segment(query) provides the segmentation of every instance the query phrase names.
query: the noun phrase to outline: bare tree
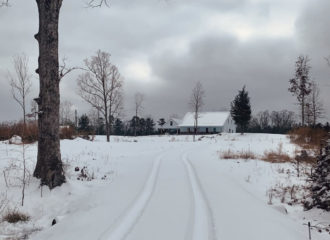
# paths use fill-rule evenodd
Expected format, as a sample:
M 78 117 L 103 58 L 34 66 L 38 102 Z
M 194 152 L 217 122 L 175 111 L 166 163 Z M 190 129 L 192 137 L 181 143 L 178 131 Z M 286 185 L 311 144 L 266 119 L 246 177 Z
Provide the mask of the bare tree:
M 200 112 L 204 104 L 204 102 L 205 92 L 204 92 L 202 84 L 199 82 L 198 81 L 192 91 L 191 97 L 189 103 L 189 105 L 193 112 L 194 122 L 194 132 L 193 139 L 195 142 L 195 136 L 197 132 L 198 126 L 198 119 L 200 116 Z
M 22 109 L 23 115 L 23 124 L 24 122 L 23 131 L 23 136 L 25 131 L 26 123 L 26 100 L 27 96 L 30 92 L 32 84 L 31 81 L 31 75 L 29 74 L 28 65 L 29 60 L 27 56 L 25 54 L 21 54 L 23 55 L 15 56 L 13 60 L 15 75 L 14 75 L 10 73 L 8 74 L 9 82 L 10 82 L 12 95 L 15 101 L 19 104 Z
M 309 64 L 310 59 L 306 56 L 299 56 L 297 62 L 296 60 L 295 73 L 295 77 L 289 80 L 290 86 L 288 90 L 294 95 L 296 96 L 299 106 L 300 104 L 301 112 L 301 123 L 304 127 L 305 123 L 305 116 L 306 100 L 309 95 L 311 92 L 311 84 L 309 74 L 310 68 L 311 68 Z
M 270 124 L 269 125 L 270 121 L 270 115 L 268 110 L 264 110 L 266 111 L 259 112 L 257 115 L 257 116 L 259 120 L 259 124 L 261 129 L 266 129 Z
M 288 129 L 292 128 L 295 123 L 295 116 L 294 112 L 286 110 L 283 110 L 279 111 L 272 111 L 271 115 L 270 113 L 270 118 L 272 125 L 273 128 L 282 129 Z
M 138 93 L 135 94 L 135 120 L 139 119 L 138 118 L 138 114 L 139 115 L 143 108 L 144 95 L 143 94 L 138 92 Z M 134 128 L 134 136 L 137 136 L 137 127 L 135 123 Z
M 39 74 L 40 86 L 40 90 L 39 97 L 35 99 L 39 106 L 38 117 L 38 128 L 39 132 L 38 151 L 38 160 L 34 172 L 34 176 L 41 179 L 41 184 L 49 186 L 50 189 L 62 185 L 65 181 L 60 151 L 59 124 L 59 107 L 60 103 L 59 84 L 61 78 L 60 74 L 58 52 L 58 27 L 60 11 L 63 0 L 36 0 L 39 18 L 39 32 L 33 37 L 38 41 L 39 47 L 38 67 L 35 72 Z M 89 7 L 108 5 L 108 0 L 90 0 Z M 10 0 L 0 0 L 0 6 L 8 6 Z
M 310 125 L 315 126 L 317 123 L 318 119 L 322 118 L 324 114 L 324 108 L 320 98 L 320 90 L 316 82 L 313 81 L 311 84 L 311 92 L 307 99 L 306 108 L 306 115 L 307 121 Z
M 79 95 L 87 102 L 93 107 L 99 111 L 103 114 L 105 120 L 107 140 L 109 143 L 110 139 L 110 130 L 111 126 L 110 121 L 110 117 L 116 114 L 120 111 L 122 103 L 122 88 L 123 82 L 118 71 L 117 67 L 110 62 L 110 54 L 99 50 L 96 54 L 96 56 L 93 56 L 89 59 L 85 59 L 85 64 L 87 72 L 79 76 L 78 79 Z

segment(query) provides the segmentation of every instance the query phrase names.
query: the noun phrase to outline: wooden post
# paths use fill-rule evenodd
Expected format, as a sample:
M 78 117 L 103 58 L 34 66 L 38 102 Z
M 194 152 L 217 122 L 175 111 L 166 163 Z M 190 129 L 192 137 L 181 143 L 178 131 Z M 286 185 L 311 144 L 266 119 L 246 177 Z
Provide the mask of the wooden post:
M 308 223 L 309 236 L 309 240 L 311 240 L 311 224 L 309 221 Z

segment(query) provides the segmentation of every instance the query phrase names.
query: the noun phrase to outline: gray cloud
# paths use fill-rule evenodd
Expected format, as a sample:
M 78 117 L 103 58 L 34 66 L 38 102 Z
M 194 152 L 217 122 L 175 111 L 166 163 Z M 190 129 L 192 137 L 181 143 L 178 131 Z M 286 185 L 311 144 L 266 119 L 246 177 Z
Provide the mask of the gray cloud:
M 294 99 L 287 91 L 289 78 L 293 76 L 294 63 L 299 53 L 308 54 L 312 59 L 312 77 L 318 81 L 322 89 L 324 101 L 329 114 L 330 110 L 328 91 L 330 68 L 326 65 L 323 57 L 330 54 L 330 32 L 326 26 L 330 19 L 328 13 L 330 6 L 327 0 L 321 0 L 308 4 L 303 8 L 299 8 L 305 1 L 266 0 L 262 1 L 234 0 L 113 0 L 110 8 L 85 9 L 83 1 L 75 1 L 65 0 L 62 7 L 60 25 L 60 55 L 68 57 L 68 63 L 73 66 L 81 66 L 84 59 L 92 55 L 99 49 L 110 52 L 114 63 L 118 66 L 125 80 L 125 102 L 126 116 L 131 117 L 134 94 L 138 91 L 146 95 L 144 113 L 159 117 L 165 117 L 173 113 L 183 115 L 188 109 L 188 102 L 191 89 L 196 81 L 202 81 L 207 95 L 205 109 L 212 110 L 227 107 L 239 89 L 245 84 L 250 93 L 254 110 L 287 108 L 295 110 Z M 32 35 L 37 32 L 38 22 L 36 4 L 29 1 L 14 0 L 11 8 L 0 9 L 1 52 L 0 59 L 0 121 L 19 118 L 18 106 L 10 99 L 5 74 L 11 67 L 11 56 L 25 51 L 30 57 L 30 65 L 31 73 L 36 68 L 38 51 L 37 44 Z M 90 108 L 76 93 L 76 78 L 80 72 L 76 71 L 61 81 L 61 99 L 72 101 L 82 114 Z M 146 67 L 146 73 L 140 76 L 131 69 Z M 286 19 L 295 23 L 292 31 L 286 25 Z M 33 97 L 37 95 L 38 83 L 35 79 Z

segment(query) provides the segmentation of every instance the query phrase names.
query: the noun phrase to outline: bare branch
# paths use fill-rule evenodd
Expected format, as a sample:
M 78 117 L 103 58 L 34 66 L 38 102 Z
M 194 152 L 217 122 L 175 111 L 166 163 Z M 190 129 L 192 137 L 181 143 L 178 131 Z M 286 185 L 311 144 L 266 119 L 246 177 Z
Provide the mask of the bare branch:
M 10 5 L 9 4 L 9 0 L 2 0 L 0 3 L 0 7 L 9 7 Z
M 67 58 L 63 57 L 62 60 L 62 65 L 59 66 L 59 80 L 60 80 L 66 76 L 64 75 L 66 75 L 73 71 L 74 70 L 78 69 L 78 67 L 70 67 L 70 68 L 66 66 L 66 62 Z
M 330 56 L 326 57 L 323 58 L 326 60 L 326 61 L 329 67 L 330 65 Z
M 87 7 L 94 8 L 98 7 L 102 7 L 104 5 L 108 7 L 110 6 L 108 2 L 108 0 L 89 0 L 91 1 L 87 2 Z

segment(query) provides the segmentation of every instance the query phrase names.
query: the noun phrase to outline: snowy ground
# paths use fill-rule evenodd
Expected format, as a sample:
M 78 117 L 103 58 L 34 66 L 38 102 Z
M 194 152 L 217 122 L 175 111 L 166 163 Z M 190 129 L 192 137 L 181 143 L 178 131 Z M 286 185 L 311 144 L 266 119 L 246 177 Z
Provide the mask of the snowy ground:
M 30 222 L 14 224 L 0 221 L 0 239 L 21 239 L 27 234 L 29 239 L 42 240 L 46 239 L 77 240 L 205 240 L 296 240 L 308 239 L 308 230 L 305 224 L 309 221 L 323 229 L 321 234 L 315 227 L 312 232 L 312 239 L 320 240 L 329 239 L 330 235 L 325 230 L 330 223 L 330 214 L 319 210 L 304 212 L 300 205 L 294 203 L 295 199 L 300 199 L 304 193 L 305 175 L 297 179 L 294 167 L 291 163 L 274 164 L 258 160 L 224 160 L 219 157 L 223 151 L 251 151 L 260 157 L 266 151 L 281 149 L 292 156 L 296 148 L 284 135 L 248 134 L 242 136 L 238 134 L 225 134 L 221 136 L 206 136 L 194 143 L 191 136 L 111 137 L 111 143 L 105 142 L 105 137 L 99 135 L 93 142 L 81 139 L 61 141 L 62 158 L 65 164 L 67 183 L 51 192 L 46 187 L 40 188 L 37 180 L 31 178 L 27 187 L 24 206 L 20 207 L 22 166 L 22 146 L 0 142 L 0 171 L 6 175 L 0 179 L 0 195 L 8 200 L 7 209 L 16 209 L 31 216 Z M 32 173 L 36 157 L 36 144 L 26 146 L 26 156 L 29 172 Z M 84 176 L 75 171 L 75 167 L 84 168 Z M 50 226 L 54 217 L 58 224 Z

